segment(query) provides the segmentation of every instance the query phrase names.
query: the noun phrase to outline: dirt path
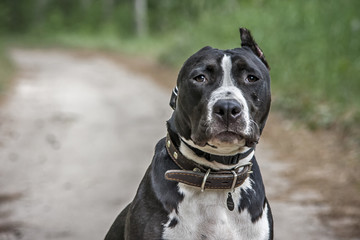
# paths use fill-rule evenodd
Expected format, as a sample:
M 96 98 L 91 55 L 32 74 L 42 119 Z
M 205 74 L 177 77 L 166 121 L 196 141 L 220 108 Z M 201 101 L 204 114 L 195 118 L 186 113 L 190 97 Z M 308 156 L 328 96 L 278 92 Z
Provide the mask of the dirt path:
M 86 56 L 70 54 L 62 51 L 22 50 L 12 50 L 12 56 L 20 71 L 13 89 L 0 109 L 0 240 L 13 239 L 39 240 L 62 239 L 75 239 L 79 240 L 102 239 L 121 208 L 133 198 L 137 187 L 152 157 L 154 145 L 165 133 L 165 123 L 171 112 L 168 106 L 169 93 L 146 77 L 127 69 L 116 62 L 99 55 Z M 335 239 L 331 231 L 322 226 L 315 215 L 327 206 L 321 205 L 303 204 L 301 200 L 320 198 L 315 192 L 295 190 L 289 197 L 287 190 L 292 187 L 288 181 L 279 175 L 292 166 L 274 160 L 274 151 L 266 141 L 262 141 L 257 150 L 257 154 L 275 219 L 275 239 L 310 240 Z

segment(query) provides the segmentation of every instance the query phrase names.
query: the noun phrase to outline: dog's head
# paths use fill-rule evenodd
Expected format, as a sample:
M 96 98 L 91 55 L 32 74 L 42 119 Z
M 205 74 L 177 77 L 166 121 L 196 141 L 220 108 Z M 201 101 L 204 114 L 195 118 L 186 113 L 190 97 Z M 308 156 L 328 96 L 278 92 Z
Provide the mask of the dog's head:
M 222 50 L 206 47 L 198 51 L 185 62 L 179 73 L 177 83 L 178 92 L 173 117 L 174 124 L 180 137 L 189 144 L 206 152 L 224 155 L 229 155 L 241 152 L 244 147 L 252 146 L 257 143 L 266 121 L 270 107 L 271 98 L 270 93 L 270 83 L 269 66 L 262 52 L 247 29 L 240 28 L 241 48 Z

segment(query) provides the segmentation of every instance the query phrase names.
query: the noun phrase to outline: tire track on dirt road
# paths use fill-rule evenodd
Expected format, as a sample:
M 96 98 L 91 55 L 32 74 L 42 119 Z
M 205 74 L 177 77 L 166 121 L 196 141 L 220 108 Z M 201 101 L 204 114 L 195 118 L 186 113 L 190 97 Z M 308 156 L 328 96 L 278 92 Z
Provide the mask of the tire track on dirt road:
M 143 75 L 129 70 L 101 55 L 83 56 L 59 50 L 25 50 L 17 49 L 10 52 L 20 71 L 12 89 L 0 109 L 0 185 L 0 239 L 46 240 L 51 239 L 102 239 L 116 216 L 120 211 L 133 197 L 140 181 L 151 159 L 156 142 L 166 134 L 165 123 L 171 113 L 168 101 L 170 94 Z M 262 142 L 257 151 L 257 156 L 264 178 L 266 188 L 275 219 L 275 239 L 334 239 L 330 231 L 322 226 L 315 216 L 321 207 L 317 206 L 299 204 L 297 200 L 306 196 L 316 198 L 317 194 L 306 192 L 298 192 L 287 201 L 282 197 L 291 186 L 279 173 L 291 167 L 273 160 L 273 151 L 266 142 Z

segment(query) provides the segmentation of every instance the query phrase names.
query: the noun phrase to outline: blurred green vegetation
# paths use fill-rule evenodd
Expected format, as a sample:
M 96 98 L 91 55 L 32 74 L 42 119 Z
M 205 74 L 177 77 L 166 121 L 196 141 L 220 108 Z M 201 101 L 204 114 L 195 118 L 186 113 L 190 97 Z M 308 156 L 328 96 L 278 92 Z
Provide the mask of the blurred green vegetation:
M 10 81 L 11 80 L 14 73 L 14 67 L 12 63 L 8 57 L 6 49 L 1 39 L 0 40 L 0 98 L 2 97 L 6 90 L 9 85 Z
M 63 0 L 59 1 L 49 0 L 24 0 L 20 1 L 4 0 L 0 2 L 0 32 L 6 42 L 39 46 L 44 45 L 54 45 L 103 49 L 141 55 L 150 55 L 171 66 L 180 67 L 187 57 L 205 45 L 209 45 L 218 48 L 234 48 L 240 46 L 238 27 L 243 26 L 249 28 L 265 54 L 271 67 L 272 85 L 274 96 L 274 108 L 279 109 L 289 116 L 305 122 L 312 128 L 340 128 L 344 133 L 353 135 L 359 138 L 360 128 L 359 124 L 360 118 L 360 0 L 315 0 L 309 1 L 295 0 L 291 1 L 275 0 L 270 1 L 260 0 L 184 0 L 180 1 L 162 0 L 147 0 L 147 16 L 148 34 L 140 38 L 135 34 L 133 0 Z

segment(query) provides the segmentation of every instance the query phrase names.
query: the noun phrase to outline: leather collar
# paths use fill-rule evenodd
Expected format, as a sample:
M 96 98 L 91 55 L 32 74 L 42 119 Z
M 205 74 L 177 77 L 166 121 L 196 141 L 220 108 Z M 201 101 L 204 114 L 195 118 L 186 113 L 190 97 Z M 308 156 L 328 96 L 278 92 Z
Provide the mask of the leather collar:
M 244 182 L 252 172 L 251 170 L 252 164 L 251 162 L 244 165 L 239 166 L 231 170 L 224 170 L 216 171 L 199 164 L 185 157 L 176 147 L 167 133 L 166 142 L 166 147 L 167 151 L 171 158 L 180 169 L 181 170 L 170 170 L 166 171 L 165 176 L 166 180 L 174 181 L 186 184 L 191 186 L 200 187 L 203 192 L 206 189 L 231 189 L 232 191 L 236 188 L 242 185 Z

